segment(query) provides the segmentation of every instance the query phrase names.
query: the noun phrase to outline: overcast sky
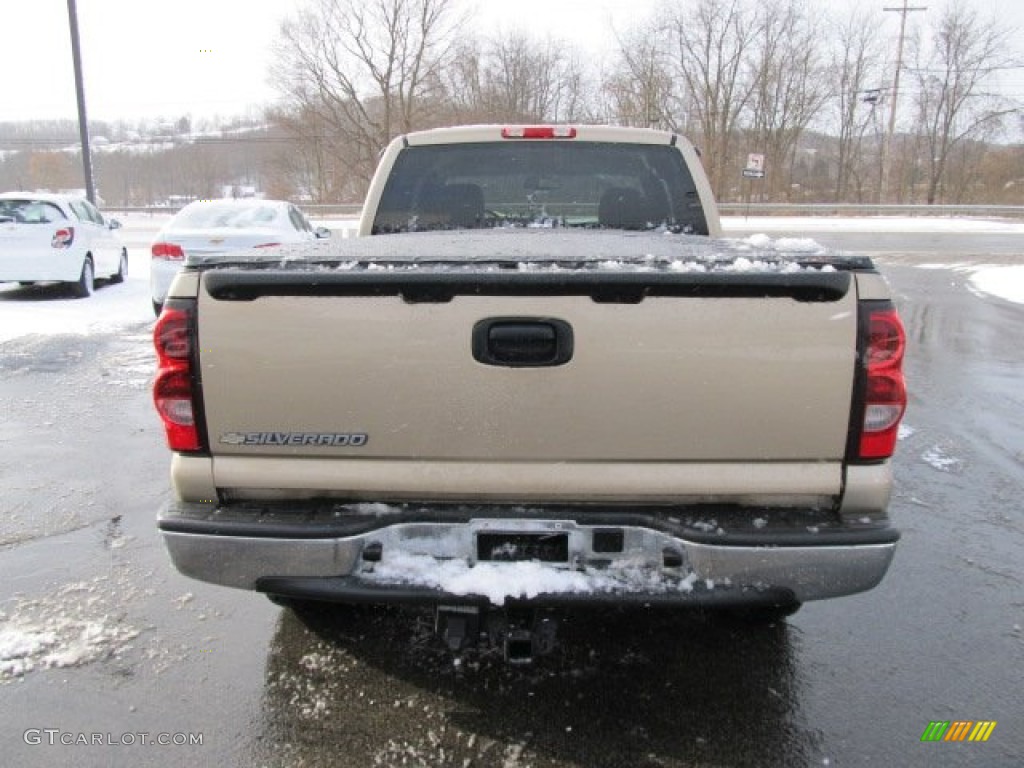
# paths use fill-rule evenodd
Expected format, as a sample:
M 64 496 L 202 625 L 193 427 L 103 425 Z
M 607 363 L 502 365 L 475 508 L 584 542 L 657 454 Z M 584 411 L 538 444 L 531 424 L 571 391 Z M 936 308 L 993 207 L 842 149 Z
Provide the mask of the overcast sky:
M 276 95 L 266 80 L 271 47 L 282 20 L 301 6 L 301 0 L 77 0 L 89 118 L 103 120 L 236 115 L 272 101 Z M 0 62 L 4 74 L 0 88 L 0 121 L 77 117 L 66 0 L 33 0 L 18 3 L 17 13 L 7 12 L 0 28 Z M 473 21 L 480 33 L 518 29 L 563 39 L 587 51 L 597 69 L 613 44 L 612 26 L 622 29 L 657 6 L 657 0 L 459 0 L 478 9 Z M 1017 37 L 1024 53 L 1024 0 L 960 0 L 963 4 L 1023 30 Z M 899 5 L 901 0 L 858 0 L 878 7 L 879 33 L 896 38 L 899 14 L 882 12 L 883 7 Z M 1024 69 L 1004 74 L 1005 90 L 1024 99 Z M 909 15 L 917 23 L 943 6 L 946 0 L 914 0 L 911 5 L 929 5 L 930 11 Z M 830 0 L 806 0 L 810 6 L 832 7 Z

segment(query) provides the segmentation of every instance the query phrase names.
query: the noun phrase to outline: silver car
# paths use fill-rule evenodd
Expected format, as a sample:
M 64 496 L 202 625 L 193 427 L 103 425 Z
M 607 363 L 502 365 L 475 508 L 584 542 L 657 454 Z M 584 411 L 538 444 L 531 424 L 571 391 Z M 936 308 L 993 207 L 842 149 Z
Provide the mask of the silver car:
M 259 199 L 221 199 L 196 201 L 187 205 L 159 231 L 151 246 L 151 294 L 154 311 L 159 314 L 174 276 L 180 269 L 187 254 L 210 254 L 242 249 L 266 247 L 327 237 L 331 234 L 325 227 L 314 228 L 303 213 L 294 205 L 286 201 Z

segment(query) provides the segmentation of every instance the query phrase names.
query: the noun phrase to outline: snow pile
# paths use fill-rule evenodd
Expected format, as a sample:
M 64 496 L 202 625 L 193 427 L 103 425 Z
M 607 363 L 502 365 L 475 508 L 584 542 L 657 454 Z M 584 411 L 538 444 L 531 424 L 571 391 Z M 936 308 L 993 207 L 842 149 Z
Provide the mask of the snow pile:
M 1015 303 L 1024 303 L 1024 266 L 999 266 L 981 268 L 974 272 L 970 279 L 971 288 L 977 292 L 993 295 Z
M 778 253 L 818 254 L 827 251 L 824 247 L 811 238 L 779 238 L 773 239 L 766 234 L 760 233 L 734 241 L 739 249 L 753 249 Z
M 108 616 L 92 621 L 52 618 L 40 624 L 8 622 L 0 630 L 0 681 L 22 676 L 36 668 L 55 668 L 79 666 L 120 654 L 128 642 L 138 636 L 138 630 L 109 623 Z
M 110 626 L 103 621 L 84 622 L 69 620 L 51 620 L 43 626 L 14 624 L 0 629 L 0 682 L 5 678 L 22 676 L 36 668 L 57 668 L 77 666 L 119 654 L 126 642 L 137 637 L 138 632 L 129 628 Z
M 119 656 L 131 647 L 129 643 L 139 635 L 139 631 L 123 622 L 115 615 L 111 615 L 113 608 L 105 591 L 110 586 L 104 576 L 88 582 L 78 582 L 66 585 L 48 597 L 32 600 L 18 599 L 11 615 L 0 613 L 0 684 L 19 678 L 36 669 L 73 667 Z
M 503 605 L 507 598 L 531 599 L 543 594 L 623 592 L 646 592 L 651 593 L 692 592 L 699 578 L 693 572 L 683 577 L 671 577 L 648 568 L 618 565 L 612 570 L 585 569 L 572 570 L 536 561 L 500 562 L 481 562 L 471 565 L 460 559 L 440 559 L 427 555 L 399 551 L 390 553 L 385 562 L 378 563 L 372 572 L 362 574 L 361 578 L 372 583 L 397 584 L 426 587 L 461 596 L 484 596 L 494 605 Z M 710 590 L 714 584 L 705 580 L 704 586 Z
M 917 269 L 938 270 L 948 270 L 969 276 L 968 287 L 973 293 L 983 298 L 987 295 L 995 296 L 1014 303 L 1024 303 L 1024 266 L 1018 265 L 1008 266 L 1004 265 L 974 264 L 967 262 L 955 263 L 920 263 L 915 265 Z
M 57 643 L 57 636 L 55 632 L 44 630 L 40 628 L 5 626 L 0 631 L 0 678 L 23 675 L 34 667 L 33 658 L 41 656 Z

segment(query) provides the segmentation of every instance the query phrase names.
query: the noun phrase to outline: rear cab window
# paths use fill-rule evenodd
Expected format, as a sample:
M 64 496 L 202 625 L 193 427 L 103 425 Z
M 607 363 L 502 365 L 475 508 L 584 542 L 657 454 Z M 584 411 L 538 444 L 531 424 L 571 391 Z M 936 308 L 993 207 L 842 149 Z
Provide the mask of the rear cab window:
M 406 147 L 397 158 L 384 189 L 372 230 L 373 234 L 443 229 L 517 227 L 557 227 L 651 229 L 663 227 L 680 232 L 707 234 L 708 230 L 696 187 L 681 153 L 672 146 L 601 142 L 480 142 Z

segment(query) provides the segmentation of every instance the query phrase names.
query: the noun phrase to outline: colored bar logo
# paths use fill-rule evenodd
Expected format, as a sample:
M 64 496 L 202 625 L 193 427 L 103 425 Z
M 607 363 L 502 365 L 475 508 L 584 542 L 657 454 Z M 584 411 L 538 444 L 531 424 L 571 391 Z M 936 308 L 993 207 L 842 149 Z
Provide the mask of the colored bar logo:
M 936 742 L 940 741 L 955 742 L 969 741 L 974 742 L 984 742 L 988 740 L 997 724 L 997 721 L 931 721 L 926 728 L 920 739 L 923 742 Z

